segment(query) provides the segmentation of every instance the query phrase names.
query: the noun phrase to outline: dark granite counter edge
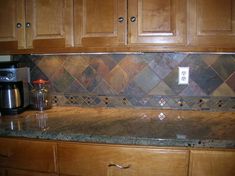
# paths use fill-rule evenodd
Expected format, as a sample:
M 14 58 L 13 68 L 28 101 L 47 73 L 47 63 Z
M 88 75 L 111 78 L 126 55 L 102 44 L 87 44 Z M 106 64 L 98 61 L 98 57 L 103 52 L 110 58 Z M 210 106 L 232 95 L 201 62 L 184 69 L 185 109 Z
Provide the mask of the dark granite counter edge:
M 0 130 L 0 137 L 22 137 L 32 139 L 52 140 L 61 141 L 79 142 L 100 143 L 104 144 L 137 145 L 141 145 L 161 147 L 184 147 L 207 148 L 222 148 L 235 149 L 235 141 L 227 140 L 209 140 L 187 139 L 158 139 L 154 138 L 134 137 L 112 136 L 98 135 L 76 134 L 50 133 L 52 132 L 49 133 L 45 131 L 12 131 Z

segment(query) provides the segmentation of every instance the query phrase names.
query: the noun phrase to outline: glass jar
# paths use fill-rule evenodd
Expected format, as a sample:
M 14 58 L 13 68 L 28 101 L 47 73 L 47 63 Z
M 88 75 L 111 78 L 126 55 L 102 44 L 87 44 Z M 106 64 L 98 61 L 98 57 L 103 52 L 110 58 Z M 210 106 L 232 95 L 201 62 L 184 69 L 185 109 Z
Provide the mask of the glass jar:
M 49 86 L 48 81 L 41 79 L 33 81 L 33 89 L 31 91 L 31 103 L 34 109 L 42 111 L 47 109 L 51 108 L 51 99 L 49 90 Z

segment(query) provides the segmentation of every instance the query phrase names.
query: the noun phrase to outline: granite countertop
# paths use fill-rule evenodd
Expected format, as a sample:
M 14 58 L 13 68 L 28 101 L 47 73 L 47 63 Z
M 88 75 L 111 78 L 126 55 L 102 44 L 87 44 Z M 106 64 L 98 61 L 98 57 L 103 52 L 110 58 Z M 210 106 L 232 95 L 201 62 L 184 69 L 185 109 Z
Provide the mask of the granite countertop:
M 16 116 L 4 116 L 0 117 L 0 136 L 5 137 L 21 137 L 41 139 L 69 141 L 88 142 L 116 144 L 153 145 L 151 146 L 174 146 L 228 148 L 235 148 L 235 112 L 210 112 L 194 111 L 172 110 L 141 109 L 113 108 L 91 108 L 69 107 L 55 107 L 44 112 L 28 111 Z

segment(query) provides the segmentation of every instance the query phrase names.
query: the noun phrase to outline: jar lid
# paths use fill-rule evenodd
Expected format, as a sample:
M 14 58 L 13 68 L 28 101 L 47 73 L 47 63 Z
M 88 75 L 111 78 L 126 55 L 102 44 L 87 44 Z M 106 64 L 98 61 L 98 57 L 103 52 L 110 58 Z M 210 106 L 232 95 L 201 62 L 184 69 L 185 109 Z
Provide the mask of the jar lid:
M 39 79 L 32 82 L 35 84 L 43 84 L 48 83 L 48 81 L 41 79 Z

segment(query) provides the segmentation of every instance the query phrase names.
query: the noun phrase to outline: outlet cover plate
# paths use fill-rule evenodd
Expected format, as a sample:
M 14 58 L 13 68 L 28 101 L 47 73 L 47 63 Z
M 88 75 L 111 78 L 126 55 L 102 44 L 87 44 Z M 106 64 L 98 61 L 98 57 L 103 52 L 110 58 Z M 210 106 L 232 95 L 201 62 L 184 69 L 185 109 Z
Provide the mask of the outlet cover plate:
M 179 67 L 178 70 L 179 70 L 178 75 L 178 84 L 181 85 L 188 85 L 189 83 L 189 67 Z

